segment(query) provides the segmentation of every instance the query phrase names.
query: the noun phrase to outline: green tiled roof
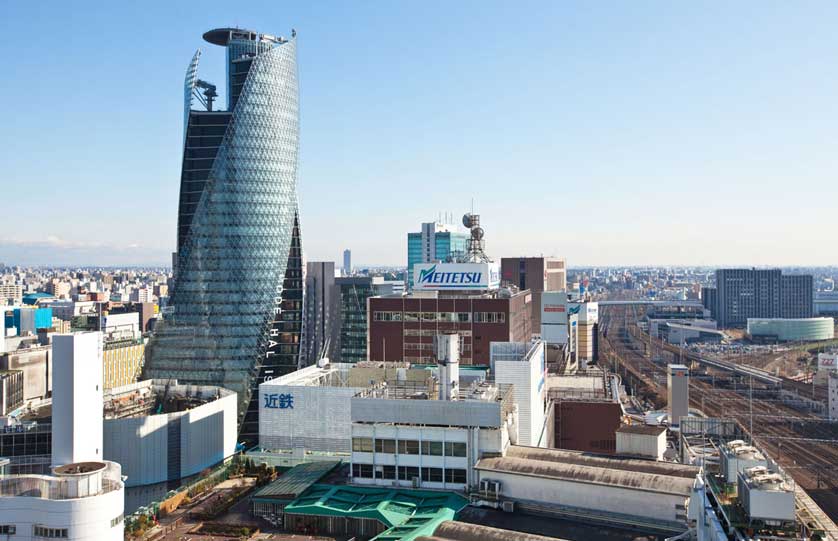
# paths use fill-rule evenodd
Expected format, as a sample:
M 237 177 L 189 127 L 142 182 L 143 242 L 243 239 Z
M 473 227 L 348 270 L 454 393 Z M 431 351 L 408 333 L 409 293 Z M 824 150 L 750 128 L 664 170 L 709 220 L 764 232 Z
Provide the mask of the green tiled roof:
M 262 488 L 254 494 L 253 499 L 277 499 L 290 500 L 295 498 L 340 465 L 340 461 L 316 461 L 300 464 L 291 468 L 270 484 Z
M 422 535 L 430 535 L 439 523 L 446 520 L 453 520 L 455 516 L 467 503 L 466 499 L 452 492 L 375 487 L 317 485 L 312 486 L 285 507 L 285 513 L 318 516 L 337 516 L 349 518 L 363 518 L 377 520 L 389 528 L 372 541 L 410 541 Z

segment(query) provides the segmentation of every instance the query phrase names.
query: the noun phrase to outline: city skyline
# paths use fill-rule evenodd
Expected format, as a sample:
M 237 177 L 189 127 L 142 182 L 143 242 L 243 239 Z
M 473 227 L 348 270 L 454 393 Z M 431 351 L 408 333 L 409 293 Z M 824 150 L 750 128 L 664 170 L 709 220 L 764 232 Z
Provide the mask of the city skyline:
M 68 24 L 76 29 L 60 55 L 31 64 L 25 55 L 8 58 L 16 82 L 0 88 L 10 126 L 0 141 L 10 151 L 0 158 L 4 190 L 9 199 L 34 202 L 5 209 L 7 220 L 23 225 L 0 233 L 0 260 L 9 264 L 134 265 L 167 264 L 175 245 L 181 130 L 176 111 L 182 107 L 176 89 L 194 35 L 212 27 L 295 28 L 307 39 L 300 52 L 302 117 L 300 213 L 307 260 L 337 260 L 348 245 L 359 264 L 405 265 L 406 232 L 446 211 L 459 217 L 474 202 L 487 227 L 487 250 L 493 257 L 547 254 L 567 258 L 570 266 L 667 264 L 721 266 L 828 265 L 838 263 L 830 251 L 818 247 L 836 221 L 830 210 L 837 162 L 829 144 L 834 141 L 838 80 L 828 68 L 837 46 L 829 24 L 838 7 L 824 2 L 800 7 L 757 2 L 721 7 L 706 2 L 676 7 L 653 3 L 601 6 L 578 4 L 515 7 L 502 4 L 342 5 L 253 5 L 190 11 L 188 6 L 166 5 L 79 7 L 60 20 L 40 16 L 56 4 L 4 4 L 1 43 L 10 51 L 36 23 L 42 35 L 59 35 Z M 66 84 L 96 57 L 95 86 Z M 73 103 L 60 123 L 40 111 L 60 99 Z M 119 134 L 132 125 L 130 146 Z M 119 53 L 102 47 L 102 43 L 119 43 Z M 122 40 L 152 27 L 140 40 Z M 72 219 L 68 210 L 88 207 Z M 218 67 L 207 78 L 221 80 Z

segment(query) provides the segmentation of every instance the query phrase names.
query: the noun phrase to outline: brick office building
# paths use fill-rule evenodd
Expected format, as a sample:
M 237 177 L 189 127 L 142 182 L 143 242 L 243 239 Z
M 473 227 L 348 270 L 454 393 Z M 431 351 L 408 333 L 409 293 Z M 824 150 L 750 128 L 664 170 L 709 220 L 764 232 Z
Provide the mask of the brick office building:
M 368 299 L 368 358 L 372 361 L 404 361 L 418 363 L 433 363 L 433 335 L 455 332 L 461 334 L 461 364 L 489 365 L 490 359 L 490 342 L 527 342 L 532 334 L 532 296 L 530 291 L 490 290 L 475 294 L 430 291 L 404 296 L 392 296 L 374 297 Z
M 531 257 L 503 257 L 501 261 L 501 282 L 516 287 L 521 290 L 528 289 L 532 292 L 533 299 L 532 306 L 532 319 L 534 332 L 540 332 L 541 318 L 541 298 L 544 291 L 567 291 L 566 268 L 566 260 L 559 258 Z

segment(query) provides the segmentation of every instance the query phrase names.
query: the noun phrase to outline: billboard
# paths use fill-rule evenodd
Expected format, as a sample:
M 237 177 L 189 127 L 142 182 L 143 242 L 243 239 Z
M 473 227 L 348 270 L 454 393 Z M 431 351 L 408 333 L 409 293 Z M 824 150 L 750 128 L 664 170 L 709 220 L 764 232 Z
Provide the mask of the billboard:
M 414 290 L 485 290 L 499 288 L 500 280 L 500 271 L 498 263 L 424 263 L 414 265 Z
M 567 292 L 562 291 L 552 292 L 544 291 L 542 295 L 541 324 L 541 332 L 542 338 L 545 342 L 553 344 L 567 344 L 569 339 L 568 318 L 568 313 L 569 309 Z

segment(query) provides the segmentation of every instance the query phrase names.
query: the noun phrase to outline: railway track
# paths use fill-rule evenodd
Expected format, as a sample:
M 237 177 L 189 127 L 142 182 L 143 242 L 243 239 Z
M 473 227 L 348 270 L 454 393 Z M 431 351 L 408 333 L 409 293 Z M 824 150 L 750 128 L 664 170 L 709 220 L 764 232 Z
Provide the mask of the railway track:
M 695 378 L 690 381 L 690 405 L 710 416 L 734 418 L 752 439 L 788 472 L 799 486 L 807 490 L 833 520 L 838 519 L 838 426 L 823 420 L 810 412 L 800 411 L 779 401 L 765 398 L 769 393 L 758 393 L 751 398 L 746 394 L 747 388 L 731 389 L 717 388 L 713 383 Z M 655 405 L 666 404 L 666 365 L 657 363 L 646 356 L 645 346 L 638 340 L 636 306 L 610 306 L 601 313 L 602 325 L 601 350 L 607 363 L 619 363 L 626 373 L 633 377 L 636 384 L 645 387 L 645 396 L 654 398 Z M 684 355 L 684 363 L 691 360 L 689 354 L 661 345 L 659 351 L 665 351 L 674 357 Z

